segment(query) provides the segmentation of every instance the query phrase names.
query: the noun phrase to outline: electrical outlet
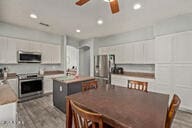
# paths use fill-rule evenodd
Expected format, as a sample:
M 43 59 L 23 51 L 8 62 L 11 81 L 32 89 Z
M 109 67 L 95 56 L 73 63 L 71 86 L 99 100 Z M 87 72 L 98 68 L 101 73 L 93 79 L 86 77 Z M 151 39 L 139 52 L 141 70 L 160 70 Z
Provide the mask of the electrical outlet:
M 62 92 L 62 86 L 60 86 L 60 92 Z

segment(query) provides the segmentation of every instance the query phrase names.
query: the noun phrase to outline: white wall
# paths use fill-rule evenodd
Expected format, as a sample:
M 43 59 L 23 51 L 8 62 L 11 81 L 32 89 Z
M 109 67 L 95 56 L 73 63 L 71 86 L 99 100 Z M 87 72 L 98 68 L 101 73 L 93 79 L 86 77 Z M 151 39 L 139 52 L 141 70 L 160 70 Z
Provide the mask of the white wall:
M 79 46 L 80 48 L 86 46 L 90 47 L 90 76 L 94 76 L 94 48 L 95 50 L 94 43 L 94 39 L 87 39 L 89 40 L 80 41 Z

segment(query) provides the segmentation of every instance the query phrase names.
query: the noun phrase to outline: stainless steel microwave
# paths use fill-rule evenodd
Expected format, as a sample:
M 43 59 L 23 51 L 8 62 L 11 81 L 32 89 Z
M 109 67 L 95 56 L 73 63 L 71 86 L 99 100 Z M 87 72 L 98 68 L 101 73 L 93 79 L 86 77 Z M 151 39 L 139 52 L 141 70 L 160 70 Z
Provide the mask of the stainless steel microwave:
M 18 63 L 41 63 L 41 53 L 37 52 L 32 52 L 18 51 L 17 53 Z

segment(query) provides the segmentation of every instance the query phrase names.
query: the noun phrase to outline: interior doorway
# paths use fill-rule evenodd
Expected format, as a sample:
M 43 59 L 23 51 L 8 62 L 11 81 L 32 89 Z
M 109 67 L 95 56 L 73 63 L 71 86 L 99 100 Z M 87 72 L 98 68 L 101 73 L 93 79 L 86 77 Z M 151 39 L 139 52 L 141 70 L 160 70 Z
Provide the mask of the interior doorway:
M 79 51 L 79 74 L 83 76 L 90 76 L 90 47 L 88 46 L 84 46 L 80 48 Z

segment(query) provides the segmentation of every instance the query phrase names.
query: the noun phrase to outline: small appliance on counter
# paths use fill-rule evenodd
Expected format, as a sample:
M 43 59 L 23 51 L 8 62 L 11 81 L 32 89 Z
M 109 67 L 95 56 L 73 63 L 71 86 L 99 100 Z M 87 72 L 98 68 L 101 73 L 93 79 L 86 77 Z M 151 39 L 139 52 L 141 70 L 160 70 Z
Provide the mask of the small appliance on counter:
M 122 67 L 115 67 L 113 68 L 112 69 L 112 73 L 115 74 L 123 74 L 124 72 Z

